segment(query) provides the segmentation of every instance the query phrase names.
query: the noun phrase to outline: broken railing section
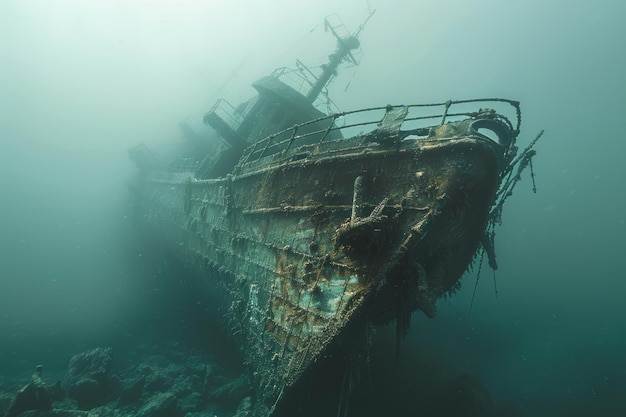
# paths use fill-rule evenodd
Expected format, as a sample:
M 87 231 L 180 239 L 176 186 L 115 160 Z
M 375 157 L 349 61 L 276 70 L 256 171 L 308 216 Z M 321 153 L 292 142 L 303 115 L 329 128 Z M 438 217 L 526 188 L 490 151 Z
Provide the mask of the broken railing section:
M 401 106 L 397 107 L 387 106 L 383 119 L 379 122 L 376 129 L 367 135 L 364 142 L 373 142 L 389 144 L 394 144 L 402 140 L 405 136 L 400 135 L 402 125 L 407 117 L 408 111 L 408 106 Z M 428 135 L 431 129 L 425 129 L 423 136 Z
M 495 202 L 489 213 L 488 224 L 481 242 L 482 247 L 487 256 L 489 265 L 495 273 L 497 266 L 495 250 L 495 226 L 502 224 L 502 212 L 505 201 L 511 196 L 516 185 L 521 179 L 521 174 L 525 169 L 530 167 L 532 184 L 532 190 L 536 193 L 535 175 L 533 170 L 532 159 L 537 154 L 533 147 L 542 136 L 545 130 L 541 130 L 523 151 L 518 155 L 511 155 L 510 161 L 504 168 L 501 173 L 501 181 L 499 189 L 496 193 Z M 494 276 L 494 287 L 495 285 L 495 274 Z
M 521 174 L 525 169 L 530 167 L 533 192 L 536 192 L 535 177 L 532 165 L 532 158 L 536 156 L 536 152 L 533 148 L 537 141 L 542 137 L 544 130 L 541 130 L 523 151 L 518 155 L 513 155 L 510 161 L 501 173 L 501 184 L 496 194 L 496 202 L 494 206 L 491 210 L 489 216 L 490 230 L 496 225 L 500 225 L 502 221 L 501 216 L 504 203 L 512 194 L 515 187 L 521 179 Z
M 216 131 L 220 133 L 220 137 L 224 140 L 226 145 L 232 148 L 239 148 L 243 149 L 247 144 L 246 140 L 238 134 L 238 130 L 245 118 L 242 114 L 238 111 L 226 100 L 220 98 L 214 105 L 204 116 L 203 121 L 206 125 L 213 127 Z

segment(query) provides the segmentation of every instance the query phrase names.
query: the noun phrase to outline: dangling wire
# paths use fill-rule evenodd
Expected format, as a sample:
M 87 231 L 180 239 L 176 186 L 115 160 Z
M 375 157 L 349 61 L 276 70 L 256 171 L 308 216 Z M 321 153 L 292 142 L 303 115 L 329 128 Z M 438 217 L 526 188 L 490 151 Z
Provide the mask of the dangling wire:
M 496 282 L 496 271 L 498 267 L 497 264 L 495 252 L 495 232 L 493 229 L 493 223 L 487 228 L 491 230 L 486 231 L 484 237 L 481 241 L 483 245 L 483 248 L 487 255 L 489 268 L 490 267 L 493 273 L 493 277 L 494 289 L 496 298 L 497 298 L 498 292 Z
M 532 158 L 530 158 L 529 161 L 530 172 L 533 188 L 532 186 L 533 193 L 535 193 L 537 192 L 535 180 L 535 174 L 533 169 Z
M 356 73 L 356 69 L 352 74 L 352 75 L 349 80 L 344 89 L 344 92 L 347 92 L 354 77 Z
M 346 362 L 341 390 L 338 408 L 337 411 L 337 417 L 346 417 L 348 413 L 350 395 L 352 390 L 352 368 L 353 364 L 351 354 L 346 358 Z
M 492 269 L 493 273 L 493 280 L 494 286 L 495 296 L 497 299 L 498 293 L 496 279 L 496 270 L 494 269 Z
M 475 297 L 482 267 L 485 251 L 486 250 L 482 249 L 481 252 L 478 271 L 477 274 L 472 296 L 469 308 L 468 314 L 468 318 L 470 317 Z

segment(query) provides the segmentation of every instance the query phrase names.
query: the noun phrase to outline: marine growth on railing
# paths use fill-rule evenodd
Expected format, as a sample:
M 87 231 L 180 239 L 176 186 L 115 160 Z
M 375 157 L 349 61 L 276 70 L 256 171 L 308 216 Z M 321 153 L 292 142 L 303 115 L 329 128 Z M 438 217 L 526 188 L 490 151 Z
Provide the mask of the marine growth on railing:
M 266 156 L 286 151 L 294 145 L 298 146 L 302 144 L 321 143 L 332 138 L 332 140 L 356 136 L 364 136 L 378 129 L 385 128 L 392 112 L 396 112 L 400 109 L 406 109 L 403 114 L 398 126 L 402 134 L 401 139 L 413 136 L 419 137 L 428 135 L 430 127 L 445 124 L 449 122 L 481 117 L 499 120 L 509 127 L 512 134 L 511 142 L 509 146 L 513 146 L 521 125 L 521 110 L 518 101 L 499 98 L 487 98 L 485 99 L 457 100 L 438 103 L 376 107 L 337 113 L 315 119 L 273 134 L 255 143 L 246 149 L 241 160 L 241 164 L 258 160 Z M 485 104 L 495 108 L 499 104 L 503 104 L 513 111 L 516 125 L 512 124 L 509 118 L 496 110 L 476 108 L 476 103 Z M 398 116 L 394 115 L 394 123 L 398 121 Z M 429 113 L 430 108 L 438 110 Z

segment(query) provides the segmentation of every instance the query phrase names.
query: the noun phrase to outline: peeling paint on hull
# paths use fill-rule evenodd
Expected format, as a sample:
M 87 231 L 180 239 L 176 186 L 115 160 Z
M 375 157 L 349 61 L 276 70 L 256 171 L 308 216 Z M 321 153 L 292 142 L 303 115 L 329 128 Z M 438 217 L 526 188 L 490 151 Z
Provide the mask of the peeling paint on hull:
M 502 206 L 534 154 L 531 148 L 540 135 L 520 154 L 515 143 L 522 120 L 518 101 L 497 98 L 448 101 L 441 103 L 378 107 L 326 115 L 315 104 L 342 62 L 357 63 L 352 52 L 359 48 L 358 34 L 341 37 L 343 26 L 327 18 L 324 25 L 337 39 L 337 48 L 314 80 L 307 78 L 311 71 L 280 70 L 253 83 L 258 95 L 235 107 L 220 99 L 204 116 L 201 130 L 181 122 L 181 129 L 186 139 L 172 155 L 159 158 L 142 144 L 129 151 L 141 171 L 133 188 L 137 198 L 137 220 L 144 234 L 181 260 L 194 277 L 200 294 L 216 307 L 217 317 L 230 332 L 250 370 L 254 387 L 253 417 L 308 415 L 345 415 L 354 365 L 366 357 L 373 326 L 395 320 L 399 338 L 407 330 L 411 314 L 417 310 L 434 317 L 437 300 L 454 290 L 482 244 L 494 269 L 493 226 L 499 223 Z M 491 108 L 505 106 L 508 117 Z M 308 92 L 298 90 L 302 86 L 311 86 Z
M 199 285 L 224 312 L 224 321 L 242 348 L 244 356 L 253 371 L 256 394 L 256 415 L 271 415 L 300 380 L 323 357 L 334 352 L 347 352 L 362 341 L 367 327 L 408 316 L 417 308 L 432 317 L 437 299 L 456 288 L 458 280 L 473 259 L 487 226 L 490 208 L 494 204 L 503 166 L 503 147 L 478 134 L 448 135 L 445 131 L 424 139 L 403 140 L 392 146 L 374 142 L 364 145 L 362 136 L 295 148 L 289 153 L 268 156 L 254 163 L 240 164 L 233 175 L 217 179 L 197 180 L 190 174 L 146 174 L 139 187 L 138 218 L 146 231 L 165 240 L 200 278 Z

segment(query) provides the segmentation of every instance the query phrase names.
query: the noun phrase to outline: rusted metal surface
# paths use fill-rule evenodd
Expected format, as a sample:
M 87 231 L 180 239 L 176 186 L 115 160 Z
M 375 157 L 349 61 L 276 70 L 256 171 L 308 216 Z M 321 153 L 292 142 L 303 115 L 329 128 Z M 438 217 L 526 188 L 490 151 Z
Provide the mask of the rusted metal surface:
M 317 134 L 297 136 L 298 127 L 279 136 L 288 137 L 281 146 L 273 136 L 247 149 L 231 176 L 198 181 L 191 172 L 167 176 L 162 172 L 146 172 L 139 193 L 138 208 L 140 223 L 151 233 L 162 238 L 197 274 L 202 291 L 221 308 L 222 316 L 251 369 L 256 389 L 255 416 L 266 416 L 289 412 L 286 405 L 301 381 L 327 355 L 346 355 L 365 341 L 368 327 L 397 319 L 400 329 L 408 326 L 410 314 L 418 309 L 433 317 L 437 299 L 454 290 L 477 251 L 490 222 L 490 208 L 496 203 L 497 191 L 516 154 L 515 140 L 518 130 L 497 114 L 483 111 L 464 116 L 461 121 L 402 131 L 402 126 L 408 116 L 408 107 L 388 107 L 371 132 L 313 143 L 306 138 Z M 477 125 L 489 127 L 500 136 L 495 141 L 477 132 Z M 280 149 L 254 157 L 255 149 L 272 147 L 272 143 L 278 143 Z M 329 117 L 333 127 L 337 116 Z
M 345 415 L 353 368 L 365 355 L 375 325 L 396 320 L 399 337 L 407 330 L 411 313 L 417 310 L 434 317 L 437 300 L 458 289 L 458 282 L 482 244 L 494 268 L 493 226 L 499 223 L 503 204 L 532 158 L 534 141 L 521 153 L 516 146 L 521 120 L 519 102 L 499 98 L 467 100 L 405 106 L 387 106 L 326 115 L 313 105 L 340 64 L 355 61 L 358 33 L 340 38 L 341 27 L 327 20 L 326 25 L 337 39 L 337 50 L 331 54 L 325 71 L 315 80 L 301 79 L 298 84 L 313 86 L 307 93 L 293 89 L 279 71 L 252 84 L 259 95 L 235 107 L 220 99 L 202 120 L 211 127 L 197 132 L 188 125 L 180 125 L 189 141 L 172 157 L 156 157 L 142 145 L 130 152 L 141 171 L 135 189 L 138 224 L 148 236 L 178 258 L 193 272 L 198 290 L 215 308 L 216 316 L 230 332 L 250 370 L 255 389 L 254 417 L 293 416 L 307 409 L 310 415 Z M 500 106 L 510 109 L 513 121 L 491 108 Z M 307 390 L 308 403 L 301 404 L 301 390 Z M 304 78 L 309 70 L 289 73 Z

